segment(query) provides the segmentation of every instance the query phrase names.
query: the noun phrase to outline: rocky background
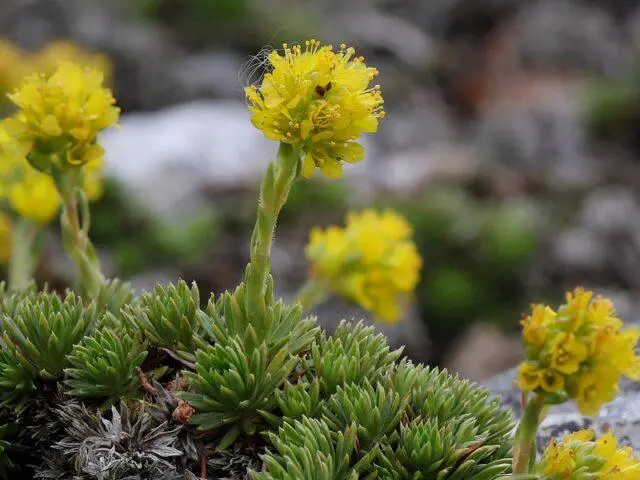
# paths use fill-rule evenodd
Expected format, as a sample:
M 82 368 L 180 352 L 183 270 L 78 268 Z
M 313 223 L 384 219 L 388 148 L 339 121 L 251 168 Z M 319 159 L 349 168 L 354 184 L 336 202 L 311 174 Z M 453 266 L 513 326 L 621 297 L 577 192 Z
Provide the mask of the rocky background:
M 296 188 L 281 220 L 274 261 L 281 296 L 290 296 L 305 278 L 304 246 L 311 226 L 341 222 L 348 207 L 393 206 L 411 218 L 425 264 L 414 307 L 404 323 L 380 327 L 414 359 L 444 366 L 479 381 L 516 364 L 522 356 L 516 322 L 532 301 L 558 302 L 564 290 L 580 284 L 610 296 L 626 321 L 638 320 L 640 309 L 640 205 L 638 201 L 640 132 L 640 4 L 626 0 L 0 0 L 0 36 L 31 50 L 60 37 L 109 55 L 114 65 L 114 89 L 124 112 L 120 128 L 104 134 L 110 180 L 105 197 L 94 207 L 93 233 L 109 275 L 122 275 L 142 290 L 180 277 L 198 282 L 202 290 L 219 292 L 238 283 L 247 258 L 247 243 L 254 217 L 256 188 L 265 164 L 276 148 L 250 125 L 241 86 L 259 79 L 266 46 L 309 37 L 352 44 L 380 69 L 388 113 L 378 135 L 368 139 L 366 160 L 336 182 L 315 181 Z M 53 233 L 38 278 L 58 286 L 72 282 L 70 267 Z M 335 300 L 315 312 L 328 329 L 343 317 L 363 316 L 363 312 Z

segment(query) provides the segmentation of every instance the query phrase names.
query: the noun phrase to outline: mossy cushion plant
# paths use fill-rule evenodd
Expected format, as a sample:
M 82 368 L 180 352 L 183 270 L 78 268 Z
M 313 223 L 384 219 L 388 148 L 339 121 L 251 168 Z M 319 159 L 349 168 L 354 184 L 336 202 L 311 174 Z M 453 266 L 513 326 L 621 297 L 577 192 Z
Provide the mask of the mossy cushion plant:
M 21 110 L 4 127 L 3 155 L 24 155 L 29 166 L 52 179 L 62 201 L 61 228 L 64 246 L 79 270 L 78 294 L 41 291 L 25 280 L 24 247 L 12 251 L 18 282 L 0 287 L 0 470 L 1 478 L 48 479 L 265 479 L 380 479 L 489 480 L 516 474 L 517 478 L 569 478 L 563 472 L 635 471 L 637 461 L 628 452 L 612 453 L 586 435 L 562 448 L 552 445 L 538 464 L 530 446 L 544 406 L 562 401 L 564 385 L 555 385 L 553 395 L 545 393 L 544 373 L 521 371 L 538 377 L 523 386 L 535 395 L 528 419 L 518 427 L 516 458 L 512 457 L 512 419 L 488 392 L 438 369 L 414 364 L 388 345 L 385 337 L 363 322 L 343 321 L 332 335 L 323 331 L 303 312 L 332 293 L 342 295 L 386 321 L 400 320 L 421 266 L 407 222 L 392 212 L 352 214 L 345 227 L 316 232 L 307 251 L 313 266 L 309 282 L 290 305 L 276 299 L 270 270 L 271 250 L 276 221 L 293 183 L 319 169 L 326 177 L 340 177 L 343 163 L 362 161 L 361 133 L 374 133 L 383 114 L 380 87 L 368 85 L 378 72 L 344 45 L 335 51 L 312 40 L 269 55 L 270 68 L 261 85 L 246 88 L 254 125 L 280 144 L 277 159 L 266 167 L 244 280 L 235 290 L 211 296 L 205 306 L 198 286 L 179 281 L 136 297 L 125 283 L 105 279 L 89 237 L 90 212 L 83 186 L 89 163 L 102 157 L 96 133 L 115 122 L 118 113 L 111 96 L 93 72 L 64 64 L 52 77 L 30 78 L 11 98 Z M 526 323 L 525 340 L 538 339 L 540 332 L 566 333 L 572 318 L 597 310 L 596 319 L 584 325 L 598 325 L 607 319 L 611 336 L 622 332 L 612 312 L 589 299 L 569 307 L 553 327 L 537 317 Z M 616 359 L 630 376 L 634 371 L 636 335 L 628 332 L 607 343 L 603 330 L 581 331 L 576 341 L 587 339 L 628 349 Z M 546 370 L 544 344 L 535 345 L 535 368 Z M 549 343 L 552 352 L 581 350 L 563 347 L 562 339 Z M 554 453 L 570 452 L 564 465 Z M 572 451 L 585 453 L 571 465 Z

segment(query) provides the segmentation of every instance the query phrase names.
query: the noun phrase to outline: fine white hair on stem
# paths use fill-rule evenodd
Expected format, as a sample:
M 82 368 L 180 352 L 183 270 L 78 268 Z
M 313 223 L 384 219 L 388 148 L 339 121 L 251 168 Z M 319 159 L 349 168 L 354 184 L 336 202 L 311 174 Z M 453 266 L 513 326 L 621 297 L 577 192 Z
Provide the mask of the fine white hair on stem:
M 273 49 L 272 47 L 263 47 L 257 54 L 249 56 L 240 68 L 238 75 L 239 83 L 243 86 L 247 86 L 258 85 L 261 81 L 264 74 L 268 69 L 268 65 L 269 63 L 268 58 Z

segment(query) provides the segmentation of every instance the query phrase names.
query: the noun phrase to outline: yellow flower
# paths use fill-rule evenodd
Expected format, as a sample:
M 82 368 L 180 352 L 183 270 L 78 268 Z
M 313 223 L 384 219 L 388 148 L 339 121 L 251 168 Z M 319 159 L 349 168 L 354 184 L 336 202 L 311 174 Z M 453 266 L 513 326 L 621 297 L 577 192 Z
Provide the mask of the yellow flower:
M 529 362 L 524 362 L 520 364 L 517 372 L 516 381 L 518 388 L 525 392 L 537 390 L 541 386 L 542 380 L 542 373 L 536 364 Z
M 607 461 L 599 473 L 599 480 L 636 480 L 640 479 L 640 462 L 634 455 L 631 447 L 618 448 L 617 441 L 611 430 L 596 441 L 596 446 L 593 453 L 603 458 Z
M 555 312 L 549 307 L 534 304 L 531 315 L 522 320 L 523 330 L 522 335 L 526 350 L 527 360 L 522 372 L 533 374 L 532 364 L 540 376 L 539 380 L 520 378 L 519 385 L 525 391 L 536 391 L 540 394 L 566 391 L 569 397 L 577 400 L 578 406 L 584 414 L 594 415 L 602 405 L 612 400 L 615 396 L 620 379 L 624 376 L 635 381 L 640 381 L 640 356 L 635 352 L 640 339 L 640 329 L 633 327 L 623 330 L 623 321 L 616 315 L 613 303 L 602 297 L 595 297 L 593 292 L 578 288 L 566 294 L 566 303 Z
M 548 476 L 560 475 L 560 478 L 569 479 L 576 467 L 575 452 L 567 445 L 563 442 L 558 442 L 554 439 L 551 439 L 550 443 L 543 455 L 545 462 L 544 474 Z
M 21 156 L 28 156 L 30 161 L 38 168 L 47 171 L 53 166 L 60 168 L 88 163 L 92 161 L 99 161 L 103 156 L 103 149 L 96 144 L 97 134 L 102 130 L 115 124 L 119 115 L 119 109 L 114 106 L 115 101 L 110 91 L 102 86 L 103 78 L 101 73 L 69 64 L 61 64 L 52 76 L 39 75 L 30 77 L 8 98 L 19 107 L 18 113 L 4 121 L 4 128 L 12 139 L 12 153 Z
M 311 263 L 312 276 L 320 284 L 324 285 L 326 289 L 352 300 L 387 322 L 394 322 L 399 318 L 402 308 L 412 293 L 418 281 L 422 262 L 416 247 L 411 238 L 412 229 L 406 220 L 395 212 L 389 211 L 380 214 L 372 210 L 366 210 L 360 213 L 349 213 L 345 228 L 333 226 L 325 230 L 315 229 L 311 232 L 310 241 L 305 252 Z
M 593 440 L 594 436 L 594 431 L 589 429 L 584 429 L 586 430 L 581 430 L 565 435 L 562 440 L 562 443 L 569 446 L 576 442 L 581 442 L 579 443 L 587 442 Z
M 0 199 L 5 199 L 16 213 L 35 222 L 45 224 L 50 222 L 59 210 L 61 202 L 52 178 L 48 175 L 33 168 L 27 160 L 18 156 L 5 153 L 2 146 L 11 140 L 0 124 Z M 84 188 L 87 198 L 91 201 L 99 198 L 102 193 L 102 187 L 103 179 L 102 174 L 103 160 L 99 158 L 83 166 Z
M 601 407 L 605 404 L 611 402 L 616 396 L 618 392 L 618 376 L 616 372 L 611 372 L 604 368 L 590 371 L 579 377 L 575 395 L 578 408 L 584 415 L 591 416 L 596 415 Z
M 87 51 L 76 44 L 65 40 L 58 40 L 47 44 L 39 51 L 30 56 L 27 60 L 28 68 L 32 71 L 29 73 L 38 73 L 47 76 L 54 74 L 56 70 L 61 63 L 70 63 L 102 73 L 106 82 L 108 82 L 111 75 L 111 65 L 109 59 L 105 56 L 101 54 Z
M 549 393 L 555 393 L 563 390 L 565 385 L 564 377 L 556 371 L 552 369 L 546 369 L 541 372 L 541 385 L 542 389 Z
M 11 218 L 6 214 L 0 211 L 0 264 L 5 264 L 9 260 L 11 252 L 12 223 Z
M 581 363 L 588 357 L 588 346 L 577 340 L 573 334 L 558 333 L 553 340 L 551 346 L 551 351 L 552 355 L 551 362 L 551 367 L 560 372 L 567 374 L 571 374 L 577 372 Z
M 253 125 L 271 139 L 296 145 L 303 159 L 302 172 L 305 177 L 311 177 L 317 166 L 325 176 L 338 179 L 342 173 L 342 161 L 352 163 L 362 161 L 365 149 L 356 141 L 364 133 L 373 133 L 377 131 L 379 119 L 384 116 L 382 95 L 379 86 L 370 87 L 371 80 L 379 73 L 375 68 L 367 67 L 362 57 L 355 57 L 355 50 L 342 45 L 336 53 L 331 46 L 322 46 L 316 40 L 308 40 L 304 45 L 284 46 L 284 52 L 272 51 L 268 58 L 271 69 L 263 78 L 261 85 L 245 87 L 245 91 L 249 102 Z
M 603 297 L 599 296 L 592 302 L 588 311 L 587 312 L 588 321 L 600 328 L 608 327 L 617 330 L 619 330 L 623 325 L 622 321 L 616 316 L 613 303 L 609 300 Z
M 640 480 L 640 461 L 635 457 L 631 448 L 618 448 L 617 441 L 611 431 L 594 441 L 594 436 L 592 430 L 583 430 L 565 436 L 559 443 L 554 438 L 545 450 L 539 462 L 533 469 L 533 473 L 543 473 L 548 480 L 568 480 L 582 478 L 592 478 L 600 480 Z
M 540 304 L 532 306 L 532 313 L 523 319 L 521 322 L 523 329 L 523 337 L 526 342 L 534 346 L 538 347 L 544 344 L 548 335 L 548 327 L 554 323 L 556 318 L 556 313 L 550 307 Z
M 567 321 L 566 330 L 572 332 L 581 327 L 587 315 L 587 309 L 593 297 L 593 292 L 586 290 L 581 287 L 577 287 L 571 292 L 566 292 L 566 304 L 560 309 L 561 317 Z
M 45 224 L 50 222 L 59 210 L 61 203 L 58 193 L 52 178 L 28 166 L 26 167 L 23 179 L 12 186 L 9 195 L 9 199 L 11 206 L 18 214 L 35 222 Z

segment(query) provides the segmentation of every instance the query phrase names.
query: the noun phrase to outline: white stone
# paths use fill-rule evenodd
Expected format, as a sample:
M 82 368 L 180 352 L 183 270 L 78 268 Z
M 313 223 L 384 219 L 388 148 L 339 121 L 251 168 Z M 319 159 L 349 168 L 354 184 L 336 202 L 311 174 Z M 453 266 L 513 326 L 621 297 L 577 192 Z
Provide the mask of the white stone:
M 119 127 L 106 131 L 100 139 L 106 150 L 106 164 L 107 174 L 116 177 L 142 206 L 159 215 L 173 215 L 180 214 L 199 202 L 203 189 L 220 188 L 257 187 L 268 162 L 274 158 L 277 150 L 277 143 L 267 139 L 250 123 L 250 115 L 245 105 L 238 101 L 216 101 L 212 100 L 188 103 L 149 113 L 139 113 L 123 115 Z M 361 165 L 345 165 L 345 178 L 355 181 L 358 177 L 366 182 L 370 175 L 366 159 Z M 373 147 L 364 138 L 368 158 L 372 157 Z

